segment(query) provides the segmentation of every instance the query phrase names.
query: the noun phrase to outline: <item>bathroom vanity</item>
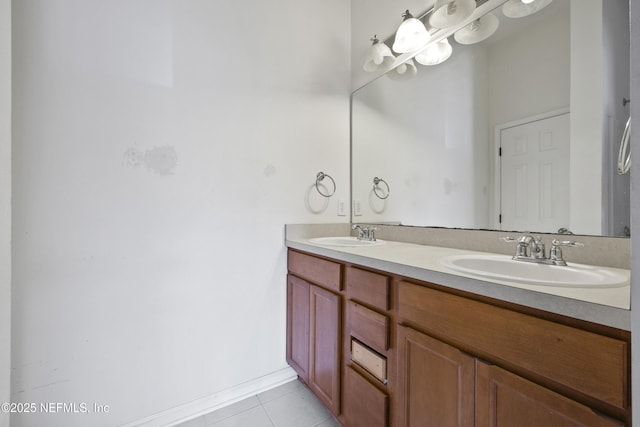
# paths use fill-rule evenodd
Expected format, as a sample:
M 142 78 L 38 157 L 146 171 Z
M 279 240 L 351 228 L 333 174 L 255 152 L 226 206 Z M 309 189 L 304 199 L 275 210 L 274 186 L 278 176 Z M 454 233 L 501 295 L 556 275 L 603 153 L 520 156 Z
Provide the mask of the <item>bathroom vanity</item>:
M 602 305 L 594 322 L 588 313 L 596 304 L 522 288 L 507 290 L 508 286 L 461 276 L 440 268 L 420 268 L 399 262 L 403 256 L 410 260 L 414 251 L 441 251 L 446 254 L 455 249 L 422 247 L 407 243 L 387 242 L 396 259 L 385 260 L 368 248 L 339 248 L 310 244 L 308 239 L 287 237 L 288 255 L 287 302 L 287 360 L 300 377 L 344 426 L 415 426 L 419 425 L 456 426 L 516 425 L 521 426 L 557 426 L 564 425 L 611 426 L 630 425 L 630 333 L 624 319 L 625 309 Z

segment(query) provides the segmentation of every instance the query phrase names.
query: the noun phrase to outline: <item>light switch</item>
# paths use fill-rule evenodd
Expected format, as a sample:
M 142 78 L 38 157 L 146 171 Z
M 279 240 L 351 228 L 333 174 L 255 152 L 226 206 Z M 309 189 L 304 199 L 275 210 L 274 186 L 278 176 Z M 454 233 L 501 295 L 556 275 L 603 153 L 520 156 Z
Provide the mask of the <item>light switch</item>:
M 346 201 L 343 199 L 338 199 L 337 214 L 339 216 L 346 216 Z
M 354 207 L 353 208 L 354 212 L 354 216 L 360 216 L 362 215 L 362 211 L 361 200 L 357 199 L 355 199 L 353 203 L 354 203 Z

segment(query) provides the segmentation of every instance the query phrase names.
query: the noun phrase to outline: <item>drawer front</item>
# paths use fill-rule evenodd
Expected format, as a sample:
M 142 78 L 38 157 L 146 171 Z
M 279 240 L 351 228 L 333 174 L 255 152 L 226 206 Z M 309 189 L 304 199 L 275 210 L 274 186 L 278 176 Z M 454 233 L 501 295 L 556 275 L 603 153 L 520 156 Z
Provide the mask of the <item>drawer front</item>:
M 353 338 L 351 341 L 351 360 L 362 367 L 384 384 L 387 384 L 387 362 L 386 358 L 371 350 Z
M 346 273 L 346 281 L 349 294 L 351 298 L 385 311 L 390 308 L 389 299 L 390 280 L 387 276 L 353 267 L 348 267 Z
M 402 320 L 410 322 L 426 332 L 471 353 L 506 365 L 512 370 L 539 378 L 550 384 L 557 383 L 622 409 L 627 408 L 629 393 L 626 380 L 629 372 L 628 344 L 624 341 L 611 338 L 553 322 L 406 282 L 400 282 L 398 289 L 398 314 Z
M 292 273 L 313 283 L 337 292 L 342 291 L 341 280 L 342 265 L 338 263 L 297 252 L 289 250 L 288 255 L 288 270 Z
M 346 421 L 346 425 L 350 427 L 384 427 L 388 426 L 389 403 L 389 397 L 384 393 L 370 383 L 351 368 L 347 368 L 345 372 L 345 394 L 344 398 L 345 404 L 344 410 Z
M 383 352 L 389 349 L 389 318 L 350 300 L 347 305 L 347 323 L 350 334 L 364 343 L 378 351 Z

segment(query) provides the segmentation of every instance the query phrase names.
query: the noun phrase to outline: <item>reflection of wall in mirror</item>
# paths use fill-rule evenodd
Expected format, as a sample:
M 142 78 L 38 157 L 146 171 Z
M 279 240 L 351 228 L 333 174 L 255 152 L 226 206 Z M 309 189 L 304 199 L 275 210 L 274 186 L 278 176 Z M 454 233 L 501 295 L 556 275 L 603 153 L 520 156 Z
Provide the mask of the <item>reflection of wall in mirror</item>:
M 565 107 L 569 104 L 568 11 L 564 16 L 556 15 L 547 26 L 530 28 L 526 34 L 468 48 L 456 45 L 453 56 L 446 62 L 434 67 L 421 67 L 417 77 L 409 82 L 394 82 L 384 77 L 369 84 L 354 95 L 353 112 L 353 197 L 366 201 L 371 188 L 371 178 L 383 175 L 393 189 L 385 210 L 376 212 L 364 203 L 363 215 L 357 221 L 382 222 L 400 221 L 404 224 L 473 228 L 487 228 L 494 224 L 490 214 L 493 184 L 493 160 L 490 155 L 494 124 Z M 534 99 L 523 93 L 533 90 Z M 499 107 L 499 100 L 507 102 Z
M 451 58 L 448 67 L 435 67 L 419 74 L 411 83 L 393 81 L 384 77 L 368 85 L 354 96 L 353 111 L 354 158 L 353 197 L 368 202 L 374 176 L 383 176 L 393 190 L 383 213 L 363 202 L 363 216 L 356 220 L 364 222 L 391 222 L 400 221 L 405 224 L 430 224 L 443 226 L 476 228 L 486 226 L 487 220 L 488 135 L 487 120 L 478 120 L 477 112 L 486 113 L 485 101 L 487 97 L 487 55 L 466 53 Z
M 629 2 L 625 0 L 607 1 L 603 14 L 603 70 L 604 74 L 603 79 L 605 130 L 605 148 L 603 152 L 603 204 L 606 208 L 603 212 L 603 234 L 608 235 L 622 236 L 629 235 L 630 227 L 630 174 L 618 175 L 617 170 L 617 162 L 621 140 L 627 120 L 630 114 L 630 104 L 624 100 L 630 100 L 630 67 Z

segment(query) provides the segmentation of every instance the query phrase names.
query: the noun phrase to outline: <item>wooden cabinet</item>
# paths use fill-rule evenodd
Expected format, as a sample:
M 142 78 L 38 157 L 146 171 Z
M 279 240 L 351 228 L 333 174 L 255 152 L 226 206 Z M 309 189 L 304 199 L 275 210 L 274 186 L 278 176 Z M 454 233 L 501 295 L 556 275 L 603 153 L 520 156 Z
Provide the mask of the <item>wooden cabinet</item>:
M 479 426 L 511 426 L 526 427 L 587 426 L 602 427 L 630 425 L 630 333 L 449 288 L 444 284 L 432 284 L 296 251 L 289 251 L 287 323 L 287 360 L 309 387 L 345 427 Z
M 398 377 L 396 425 L 404 427 L 430 426 L 437 427 L 470 427 L 474 425 L 475 359 L 453 347 L 410 328 L 401 326 L 398 330 Z
M 340 413 L 340 351 L 341 345 L 340 324 L 341 300 L 339 296 L 316 286 L 310 286 L 310 344 L 309 377 L 308 384 L 310 388 L 336 416 Z
M 581 426 L 608 427 L 623 426 L 622 422 L 603 415 L 584 405 L 525 379 L 497 366 L 489 364 L 462 352 L 458 349 L 410 328 L 400 326 L 398 335 L 399 343 L 399 367 L 398 414 L 396 426 L 464 427 L 468 426 L 485 427 L 511 426 L 524 427 L 558 427 Z
M 346 425 L 350 427 L 388 427 L 389 396 L 372 384 L 366 379 L 352 368 L 347 367 L 345 374 L 345 391 L 344 395 L 345 403 L 345 411 Z
M 617 427 L 625 425 L 624 423 L 599 414 L 588 407 L 547 389 L 496 366 L 477 361 L 476 426 L 481 427 L 516 426 L 521 427 L 563 427 L 578 426 Z
M 289 272 L 287 288 L 287 361 L 314 393 L 336 416 L 340 414 L 341 371 L 342 327 L 342 299 L 340 295 L 325 289 L 341 289 L 341 264 L 290 251 L 289 256 Z
M 308 382 L 309 374 L 309 348 L 310 342 L 309 338 L 310 332 L 309 324 L 310 318 L 310 289 L 311 285 L 307 282 L 294 276 L 289 275 L 287 286 L 287 346 L 286 353 L 288 362 L 298 374 L 302 381 Z
M 398 394 L 398 426 L 424 425 L 481 426 L 619 426 L 625 423 L 597 413 L 607 412 L 624 420 L 628 415 L 629 392 L 628 387 L 629 363 L 628 341 L 603 335 L 412 283 L 401 281 L 398 285 L 398 321 L 411 324 L 422 332 L 399 326 L 398 339 L 398 380 L 401 385 Z M 434 424 L 414 420 L 434 419 L 439 420 Z M 476 408 L 475 413 L 463 412 L 461 408 Z

